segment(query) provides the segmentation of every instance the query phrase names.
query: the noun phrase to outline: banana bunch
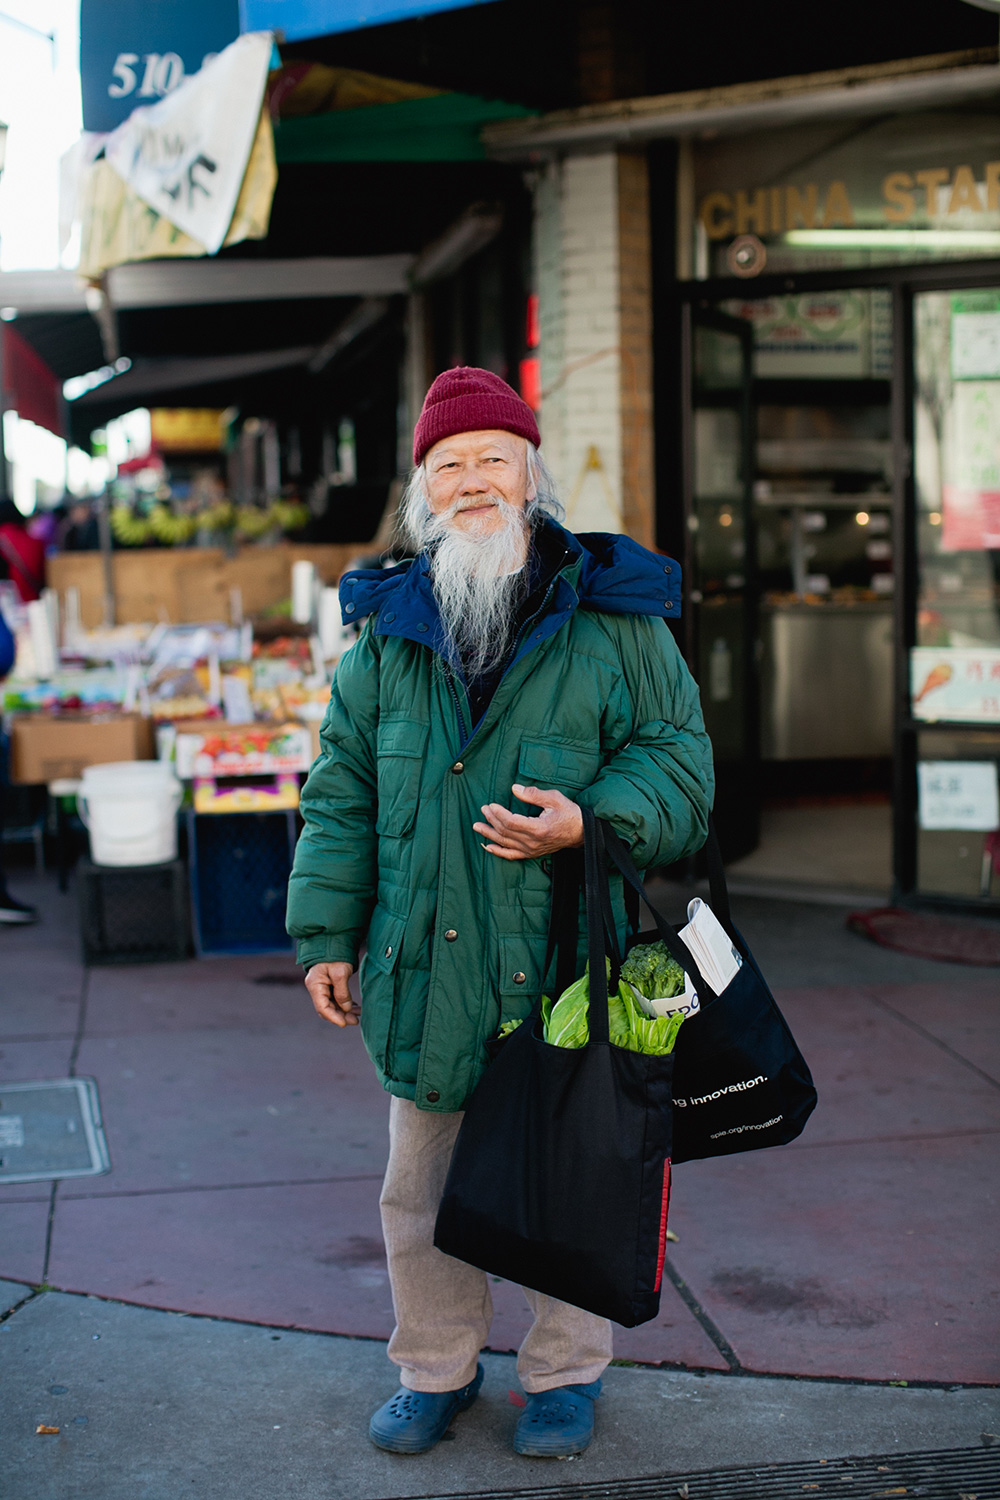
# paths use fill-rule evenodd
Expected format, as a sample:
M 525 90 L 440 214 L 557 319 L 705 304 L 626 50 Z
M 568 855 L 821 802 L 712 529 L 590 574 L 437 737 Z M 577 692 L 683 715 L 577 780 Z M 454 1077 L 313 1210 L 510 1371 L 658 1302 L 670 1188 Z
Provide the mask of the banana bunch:
M 273 503 L 271 508 L 275 518 L 282 530 L 288 532 L 300 529 L 306 525 L 311 517 L 307 505 L 297 501 L 279 500 Z
M 195 533 L 198 523 L 195 517 L 186 515 L 175 515 L 166 504 L 158 504 L 150 511 L 149 524 L 155 537 L 165 545 L 178 545 L 189 541 Z
M 152 534 L 152 526 L 148 519 L 136 514 L 128 504 L 116 504 L 110 510 L 110 525 L 115 538 L 124 545 L 133 546 L 140 546 L 149 540 Z
M 252 505 L 242 505 L 236 508 L 235 528 L 238 534 L 248 539 L 258 539 L 272 529 L 277 522 L 273 507 L 262 508 Z
M 199 527 L 211 531 L 220 531 L 232 528 L 236 521 L 236 512 L 232 503 L 228 500 L 223 500 L 198 512 L 196 518 Z

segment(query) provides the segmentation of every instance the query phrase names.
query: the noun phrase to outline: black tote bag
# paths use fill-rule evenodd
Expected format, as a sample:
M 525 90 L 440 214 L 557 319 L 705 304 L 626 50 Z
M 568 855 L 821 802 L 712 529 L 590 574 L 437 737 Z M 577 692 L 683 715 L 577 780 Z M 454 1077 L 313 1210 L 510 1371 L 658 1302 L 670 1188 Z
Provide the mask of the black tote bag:
M 673 1163 L 746 1151 L 790 1142 L 801 1132 L 818 1099 L 808 1067 L 742 935 L 732 923 L 723 866 L 713 825 L 707 843 L 711 907 L 743 959 L 742 967 L 720 996 L 699 978 L 692 957 L 674 929 L 650 903 L 626 845 L 609 825 L 604 827 L 605 848 L 633 894 L 627 905 L 635 927 L 639 897 L 653 914 L 657 931 L 637 938 L 641 942 L 661 937 L 674 957 L 692 977 L 702 1008 L 683 1022 L 675 1044 L 673 1084 Z
M 648 1321 L 658 1310 L 665 1246 L 670 1177 L 672 1054 L 658 1057 L 629 1052 L 609 1043 L 606 962 L 607 871 L 601 825 L 584 808 L 586 909 L 590 974 L 589 1043 L 579 1050 L 556 1047 L 541 1038 L 540 995 L 531 1016 L 506 1039 L 471 1097 L 456 1142 L 436 1224 L 435 1245 L 444 1252 L 492 1273 L 629 1327 Z M 612 952 L 612 984 L 619 983 Z

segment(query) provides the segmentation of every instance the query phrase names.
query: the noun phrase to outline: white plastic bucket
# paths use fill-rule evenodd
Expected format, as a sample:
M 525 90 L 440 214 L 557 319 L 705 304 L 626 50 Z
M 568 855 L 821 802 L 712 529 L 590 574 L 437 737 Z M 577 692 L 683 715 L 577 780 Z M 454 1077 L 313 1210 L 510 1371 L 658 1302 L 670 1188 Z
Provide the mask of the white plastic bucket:
M 134 866 L 164 863 L 177 857 L 176 813 L 182 798 L 182 788 L 170 766 L 158 761 L 136 761 L 98 765 L 85 768 L 77 801 L 79 813 L 89 832 L 92 858 L 95 864 L 113 866 Z

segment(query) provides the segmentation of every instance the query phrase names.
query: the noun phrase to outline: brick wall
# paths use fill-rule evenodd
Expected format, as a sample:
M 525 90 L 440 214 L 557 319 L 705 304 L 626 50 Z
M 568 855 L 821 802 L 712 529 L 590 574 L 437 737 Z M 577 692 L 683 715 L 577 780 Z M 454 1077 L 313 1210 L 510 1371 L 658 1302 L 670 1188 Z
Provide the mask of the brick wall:
M 605 153 L 548 164 L 536 186 L 535 256 L 539 304 L 542 399 L 541 427 L 545 456 L 555 476 L 571 530 L 626 530 L 645 543 L 653 536 L 648 190 L 644 156 Z

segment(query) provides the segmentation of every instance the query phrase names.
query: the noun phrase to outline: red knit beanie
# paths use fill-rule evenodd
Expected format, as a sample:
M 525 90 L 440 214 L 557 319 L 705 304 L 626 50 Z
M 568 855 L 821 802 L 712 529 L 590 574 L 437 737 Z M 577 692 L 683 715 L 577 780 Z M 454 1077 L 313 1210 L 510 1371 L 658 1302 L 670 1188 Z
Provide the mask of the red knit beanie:
M 414 433 L 413 460 L 417 466 L 431 447 L 442 439 L 459 433 L 499 429 L 521 436 L 537 447 L 541 441 L 534 412 L 509 385 L 493 373 L 476 367 L 457 367 L 444 372 L 435 379 L 426 396 Z

